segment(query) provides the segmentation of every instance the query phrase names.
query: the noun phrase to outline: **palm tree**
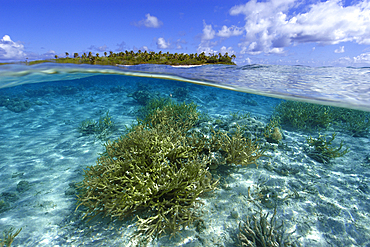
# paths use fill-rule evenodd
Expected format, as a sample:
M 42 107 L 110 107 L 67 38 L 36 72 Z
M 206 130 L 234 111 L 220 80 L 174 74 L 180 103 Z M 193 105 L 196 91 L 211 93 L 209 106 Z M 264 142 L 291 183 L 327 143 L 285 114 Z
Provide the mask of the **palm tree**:
M 106 64 L 114 64 L 118 63 L 125 64 L 155 63 L 164 64 L 216 64 L 220 63 L 229 64 L 236 64 L 231 60 L 236 58 L 235 54 L 230 56 L 226 51 L 224 55 L 220 53 L 216 54 L 214 53 L 210 53 L 206 56 L 205 52 L 192 54 L 180 53 L 175 53 L 173 54 L 169 52 L 164 53 L 161 51 L 157 52 L 144 50 L 144 51 L 139 50 L 135 53 L 133 50 L 129 51 L 126 50 L 125 52 L 122 51 L 118 53 L 115 53 L 111 51 L 109 53 L 108 60 L 103 62 Z M 101 61 L 99 53 L 94 56 L 90 51 L 87 56 L 85 52 L 80 56 L 79 63 L 88 63 L 95 64 Z M 79 58 L 79 54 L 74 52 L 74 58 Z M 71 55 L 67 52 L 65 52 L 67 58 Z M 104 52 L 104 56 L 107 57 L 107 52 Z M 58 59 L 58 55 L 55 55 L 55 59 Z
M 203 52 L 199 54 L 198 59 L 199 61 L 204 62 L 205 62 L 206 58 L 206 56 L 204 52 Z
M 94 56 L 90 57 L 90 63 L 92 64 L 96 64 L 96 57 L 92 57 Z

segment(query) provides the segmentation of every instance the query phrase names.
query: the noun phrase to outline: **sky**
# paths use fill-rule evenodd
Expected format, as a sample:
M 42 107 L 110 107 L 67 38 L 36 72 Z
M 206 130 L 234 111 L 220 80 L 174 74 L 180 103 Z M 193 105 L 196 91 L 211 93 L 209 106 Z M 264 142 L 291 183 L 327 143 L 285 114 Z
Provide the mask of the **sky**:
M 0 62 L 47 59 L 66 56 L 66 51 L 72 56 L 76 53 L 92 52 L 101 56 L 112 51 L 116 53 L 125 50 L 158 51 L 174 53 L 225 53 L 237 55 L 234 61 L 239 65 L 262 64 L 323 66 L 370 66 L 370 0 L 309 0 L 305 1 L 287 0 L 253 0 L 247 1 L 235 0 L 87 0 L 0 0 Z

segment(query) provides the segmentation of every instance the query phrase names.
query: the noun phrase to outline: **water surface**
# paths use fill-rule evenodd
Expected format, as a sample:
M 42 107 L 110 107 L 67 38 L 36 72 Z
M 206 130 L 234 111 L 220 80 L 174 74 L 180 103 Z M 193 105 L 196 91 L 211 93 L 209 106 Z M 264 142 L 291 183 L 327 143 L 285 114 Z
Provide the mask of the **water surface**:
M 277 208 L 276 220 L 279 224 L 283 222 L 286 234 L 299 246 L 366 246 L 370 244 L 369 212 L 370 208 L 369 187 L 370 175 L 369 128 L 364 128 L 360 133 L 352 130 L 359 127 L 351 122 L 354 113 L 361 117 L 362 124 L 368 125 L 370 108 L 369 91 L 370 87 L 369 68 L 352 68 L 254 65 L 246 66 L 222 66 L 177 67 L 154 65 L 145 65 L 121 67 L 79 65 L 41 64 L 33 66 L 13 65 L 0 66 L 0 231 L 23 228 L 14 241 L 14 246 L 136 246 L 129 236 L 135 231 L 134 220 L 118 220 L 114 218 L 97 218 L 88 222 L 82 219 L 82 212 L 76 209 L 76 183 L 83 181 L 84 168 L 95 164 L 107 140 L 114 140 L 126 133 L 139 116 L 141 107 L 145 105 L 145 97 L 170 99 L 177 103 L 197 104 L 197 109 L 208 117 L 195 125 L 194 130 L 207 134 L 209 128 L 233 133 L 237 125 L 244 127 L 246 136 L 257 136 L 266 148 L 266 157 L 260 159 L 259 167 L 221 164 L 211 170 L 212 175 L 221 179 L 218 189 L 200 198 L 204 227 L 201 231 L 195 226 L 190 226 L 171 239 L 169 234 L 151 242 L 148 246 L 238 246 L 239 223 L 259 211 L 272 215 L 276 204 Z M 263 131 L 276 113 L 276 107 L 286 103 L 287 99 L 328 105 L 328 114 L 341 113 L 345 118 L 337 118 L 324 126 L 294 126 L 281 122 L 282 141 L 273 142 L 264 136 Z M 314 154 L 307 140 L 325 135 L 327 140 L 335 133 L 332 147 L 337 148 L 342 144 L 349 152 L 328 162 L 320 162 Z M 108 113 L 116 126 L 103 133 L 81 132 L 80 125 L 87 120 L 98 121 Z M 346 107 L 340 109 L 333 106 Z

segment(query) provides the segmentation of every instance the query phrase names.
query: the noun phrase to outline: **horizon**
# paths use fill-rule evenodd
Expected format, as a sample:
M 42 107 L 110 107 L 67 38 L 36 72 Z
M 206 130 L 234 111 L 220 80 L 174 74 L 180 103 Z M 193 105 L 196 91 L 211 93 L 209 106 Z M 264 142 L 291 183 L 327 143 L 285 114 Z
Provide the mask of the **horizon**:
M 52 59 L 57 55 L 61 59 L 68 52 L 70 58 L 75 53 L 81 54 L 90 52 L 103 56 L 104 52 L 139 51 L 146 51 L 193 54 L 198 53 L 213 54 L 235 54 L 234 62 L 238 65 L 260 64 L 318 66 L 344 66 L 363 67 L 370 66 L 370 4 L 368 0 L 340 1 L 336 0 L 320 1 L 269 0 L 265 1 L 222 1 L 218 0 L 190 1 L 185 2 L 160 0 L 155 2 L 149 2 L 141 0 L 128 2 L 116 0 L 100 1 L 83 0 L 45 1 L 18 0 L 4 2 L 0 11 L 0 23 L 6 24 L 0 29 L 0 63 Z

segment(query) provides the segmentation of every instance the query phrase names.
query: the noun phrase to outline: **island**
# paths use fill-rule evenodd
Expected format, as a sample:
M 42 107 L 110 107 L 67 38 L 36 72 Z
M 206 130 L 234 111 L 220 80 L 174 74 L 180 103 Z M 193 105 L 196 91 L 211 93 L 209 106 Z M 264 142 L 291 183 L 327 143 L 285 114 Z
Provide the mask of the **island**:
M 55 54 L 55 59 L 30 61 L 26 63 L 29 65 L 37 64 L 47 62 L 63 63 L 84 64 L 113 65 L 127 65 L 150 64 L 179 65 L 194 65 L 217 64 L 237 65 L 232 61 L 237 56 L 233 55 L 229 56 L 228 52 L 223 55 L 220 53 L 207 55 L 203 52 L 199 54 L 172 53 L 159 51 L 158 53 L 151 51 L 152 52 L 138 50 L 137 52 L 125 50 L 125 52 L 114 53 L 110 50 L 109 54 L 105 51 L 102 57 L 98 52 L 94 56 L 91 51 L 88 54 L 84 53 L 80 56 L 78 53 L 74 53 L 73 57 L 70 57 L 68 52 L 65 53 L 67 57 L 59 57 Z

